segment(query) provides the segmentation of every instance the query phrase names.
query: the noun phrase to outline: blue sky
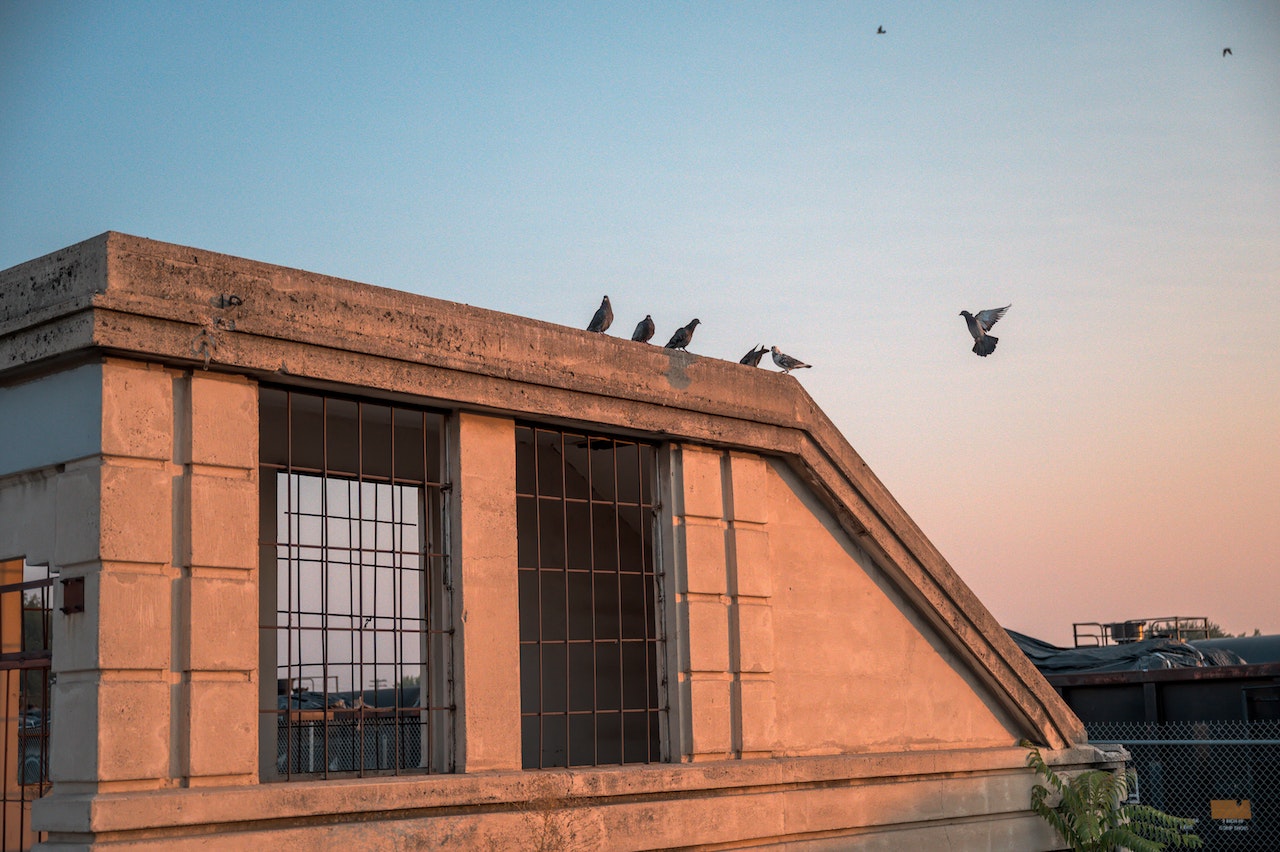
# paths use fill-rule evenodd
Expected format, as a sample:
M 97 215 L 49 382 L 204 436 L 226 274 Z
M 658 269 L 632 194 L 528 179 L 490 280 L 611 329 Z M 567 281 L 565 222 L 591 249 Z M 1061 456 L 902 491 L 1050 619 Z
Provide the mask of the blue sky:
M 1280 3 L 648 3 L 443 4 L 7 2 L 0 8 L 0 268 L 112 229 L 582 327 L 608 292 L 620 335 L 652 312 L 661 338 L 696 315 L 701 321 L 691 352 L 735 360 L 755 343 L 773 344 L 816 365 L 797 377 L 1004 625 L 1063 643 L 1073 621 L 1204 614 L 1232 630 L 1280 631 L 1280 310 Z M 975 358 L 959 312 L 1011 303 L 994 356 Z

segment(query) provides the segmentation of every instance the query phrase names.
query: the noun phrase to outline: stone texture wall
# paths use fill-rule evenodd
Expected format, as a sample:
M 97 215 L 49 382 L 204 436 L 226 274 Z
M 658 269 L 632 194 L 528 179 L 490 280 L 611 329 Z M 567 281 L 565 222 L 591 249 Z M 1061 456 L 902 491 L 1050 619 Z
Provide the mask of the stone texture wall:
M 1044 742 L 1050 762 L 1065 768 L 1106 765 L 1108 759 L 1081 743 L 1082 727 L 793 377 L 540 322 L 118 234 L 108 234 L 0 274 L 0 425 L 18 424 L 39 455 L 0 454 L 0 559 L 23 556 L 86 579 L 86 613 L 54 617 L 54 793 L 35 804 L 34 820 L 51 834 L 46 849 L 254 849 L 264 847 L 641 849 L 686 845 L 801 845 L 813 849 L 1048 849 L 1053 836 L 1026 808 L 1032 779 L 1014 742 L 1022 734 Z M 458 412 L 451 420 L 457 775 L 259 784 L 258 706 L 275 692 L 259 675 L 257 392 L 252 378 L 412 400 Z M 664 437 L 672 448 L 661 456 L 672 764 L 520 772 L 512 422 L 514 416 Z M 47 417 L 42 429 L 23 419 L 29 405 Z M 59 405 L 31 406 L 44 393 Z
M 688 758 L 694 761 L 730 758 L 1006 746 L 1020 739 L 1019 727 L 985 692 L 985 686 L 941 640 L 786 466 L 756 455 L 687 445 L 679 447 L 675 518 L 678 628 L 675 638 L 681 649 L 680 680 Z
M 679 714 L 685 725 L 688 758 L 693 761 L 768 756 L 777 750 L 774 637 L 771 602 L 774 578 L 770 567 L 766 467 L 761 457 L 683 444 L 678 453 L 678 477 L 674 520 L 677 545 L 674 562 L 678 624 L 674 639 L 681 650 L 679 675 L 681 702 L 689 712 Z
M 100 397 L 85 404 L 88 411 L 101 411 L 99 453 L 7 477 L 0 484 L 4 521 L 0 544 L 9 553 L 56 565 L 63 576 L 85 579 L 86 612 L 54 617 L 53 700 L 56 711 L 50 775 L 62 788 L 106 791 L 256 782 L 257 761 L 257 392 L 249 380 L 110 359 L 91 368 L 100 378 Z
M 87 612 L 55 619 L 55 795 L 37 804 L 38 823 L 52 831 L 45 849 L 197 849 L 216 833 L 218 848 L 336 844 L 378 848 L 405 844 L 490 848 L 636 849 L 695 843 L 808 842 L 818 848 L 879 848 L 887 837 L 927 845 L 945 838 L 963 848 L 1050 848 L 1043 827 L 1024 810 L 1029 785 L 1010 731 L 975 692 L 979 689 L 909 615 L 909 607 L 876 582 L 874 566 L 781 465 L 754 454 L 683 443 L 665 459 L 671 524 L 664 558 L 669 590 L 672 766 L 520 772 L 519 676 L 513 419 L 462 412 L 450 420 L 456 625 L 457 776 L 258 784 L 257 393 L 248 379 L 119 360 L 102 363 L 102 452 L 53 474 L 10 478 L 0 497 L 21 491 L 34 517 L 55 516 L 60 566 L 87 579 Z

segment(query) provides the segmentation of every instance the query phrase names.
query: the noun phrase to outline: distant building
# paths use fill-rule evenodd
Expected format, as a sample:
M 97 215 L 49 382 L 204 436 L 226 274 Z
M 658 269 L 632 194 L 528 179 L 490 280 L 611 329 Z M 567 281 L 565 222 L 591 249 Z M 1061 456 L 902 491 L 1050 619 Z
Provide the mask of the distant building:
M 1050 849 L 1057 841 L 1030 809 L 1023 737 L 1063 768 L 1104 765 L 1078 721 L 794 379 L 771 371 L 213 253 L 109 233 L 0 273 L 0 612 L 8 693 L 6 741 L 34 760 L 18 793 L 5 792 L 6 835 L 38 832 L 50 849 L 631 849 L 784 845 L 809 849 Z

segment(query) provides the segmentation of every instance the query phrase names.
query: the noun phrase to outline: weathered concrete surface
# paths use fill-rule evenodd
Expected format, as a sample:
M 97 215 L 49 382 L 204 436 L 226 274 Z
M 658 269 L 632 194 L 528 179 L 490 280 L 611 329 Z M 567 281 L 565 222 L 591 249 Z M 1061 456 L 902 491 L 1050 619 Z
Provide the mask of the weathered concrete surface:
M 514 482 L 515 460 L 515 429 L 512 420 L 463 413 L 455 420 L 452 445 L 456 448 L 457 468 L 451 475 L 458 488 L 451 505 L 455 513 L 451 526 L 462 535 L 458 547 L 459 578 L 454 608 L 461 608 L 456 625 L 455 657 L 459 666 L 454 685 L 458 714 L 458 769 L 465 772 L 521 768 L 519 603 L 517 573 L 516 501 Z
M 55 794 L 36 805 L 37 820 L 51 829 L 49 848 L 191 849 L 294 845 L 411 848 L 415 846 L 625 848 L 747 843 L 832 848 L 1048 849 L 1046 829 L 1026 812 L 1031 777 L 1011 742 L 1023 737 L 1044 743 L 1068 764 L 1097 764 L 1077 721 L 794 379 L 771 372 L 440 301 L 112 233 L 0 274 L 0 388 L 30 395 L 70 374 L 95 376 L 89 456 L 82 436 L 62 439 L 72 457 L 0 469 L 0 555 L 41 555 L 86 578 L 87 612 L 55 619 Z M 256 785 L 260 764 L 256 708 L 275 694 L 259 677 L 275 660 L 259 647 L 257 382 L 261 380 L 448 407 L 455 568 L 456 776 Z M 520 766 L 513 418 L 523 416 L 671 440 L 658 460 L 663 480 L 664 571 L 669 571 L 670 753 L 686 765 L 521 773 Z
M 0 273 L 0 368 L 34 365 L 94 349 L 205 367 L 249 374 L 363 388 L 392 395 L 441 400 L 454 407 L 521 413 L 669 436 L 783 457 L 828 504 L 835 517 L 873 556 L 888 577 L 1037 739 L 1057 748 L 1084 738 L 1083 727 L 797 382 L 791 377 L 608 336 L 224 255 L 109 232 L 91 240 Z
M 0 553 L 58 566 L 60 576 L 85 578 L 85 612 L 67 615 L 56 612 L 61 585 L 54 583 L 53 702 L 57 708 L 50 767 L 51 780 L 66 789 L 141 789 L 257 780 L 257 386 L 243 377 L 182 371 L 131 360 L 106 358 L 15 386 L 19 391 L 56 393 L 66 388 L 68 375 L 92 389 L 81 403 L 95 447 L 89 456 L 79 441 L 66 444 L 64 462 L 0 475 Z
M 164 850 L 288 848 L 629 850 L 702 847 L 717 844 L 798 846 L 809 842 L 828 849 L 927 849 L 1044 850 L 1060 848 L 1047 825 L 1026 811 L 1033 777 L 1025 770 L 1023 749 L 1008 749 L 716 762 L 690 766 L 476 773 L 464 775 L 258 786 L 63 797 L 56 812 L 45 799 L 35 804 L 37 815 L 50 830 L 49 850 L 77 848 L 76 837 L 96 836 L 98 849 Z M 1099 753 L 1087 747 L 1046 754 L 1049 762 L 1063 770 L 1099 764 Z

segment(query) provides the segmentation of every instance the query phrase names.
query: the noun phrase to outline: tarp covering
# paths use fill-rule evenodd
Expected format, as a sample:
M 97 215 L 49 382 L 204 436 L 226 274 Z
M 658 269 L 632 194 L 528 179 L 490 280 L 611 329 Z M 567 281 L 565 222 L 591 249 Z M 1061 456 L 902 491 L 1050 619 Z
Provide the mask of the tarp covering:
M 1062 648 L 1008 629 L 1009 634 L 1024 653 L 1043 674 L 1120 671 L 1142 671 L 1227 665 L 1243 665 L 1245 661 L 1233 652 L 1218 648 L 1198 648 L 1187 643 L 1165 638 L 1154 638 L 1141 641 L 1107 646 L 1074 648 Z

